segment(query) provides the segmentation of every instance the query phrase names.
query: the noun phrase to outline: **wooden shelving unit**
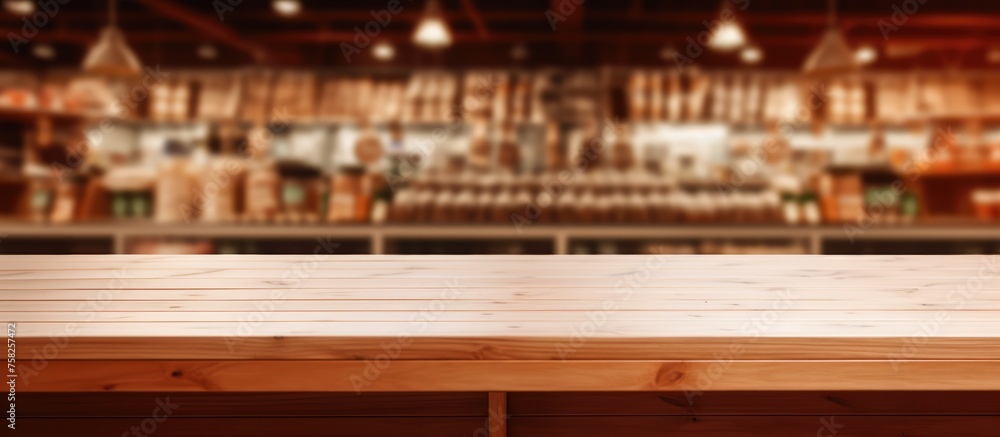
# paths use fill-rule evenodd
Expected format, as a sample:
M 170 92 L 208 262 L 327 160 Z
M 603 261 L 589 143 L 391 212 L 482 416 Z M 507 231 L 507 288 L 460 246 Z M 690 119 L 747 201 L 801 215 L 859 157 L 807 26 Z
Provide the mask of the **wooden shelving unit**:
M 452 243 L 452 247 L 466 247 L 460 253 L 486 253 L 482 249 L 493 244 L 502 246 L 518 242 L 543 242 L 552 249 L 541 253 L 570 254 L 574 245 L 587 242 L 625 243 L 639 241 L 651 244 L 690 241 L 730 242 L 735 244 L 768 241 L 783 241 L 802 245 L 811 254 L 844 253 L 844 248 L 857 247 L 856 253 L 879 253 L 878 244 L 897 245 L 901 243 L 941 244 L 941 252 L 949 253 L 948 244 L 960 249 L 978 248 L 978 253 L 995 253 L 1000 251 L 1000 227 L 968 224 L 917 225 L 903 226 L 874 225 L 867 229 L 854 229 L 851 233 L 842 225 L 804 226 L 759 225 L 751 226 L 707 226 L 691 225 L 649 226 L 527 226 L 519 230 L 513 226 L 487 225 L 482 226 L 466 225 L 409 226 L 391 225 L 245 225 L 156 225 L 145 222 L 110 222 L 104 223 L 61 225 L 47 225 L 24 223 L 7 223 L 0 225 L 0 252 L 4 252 L 5 243 L 12 240 L 24 241 L 65 240 L 105 240 L 112 253 L 127 253 L 128 243 L 138 239 L 172 239 L 290 241 L 323 241 L 360 243 L 353 247 L 368 247 L 365 253 L 380 254 L 400 253 L 400 242 Z

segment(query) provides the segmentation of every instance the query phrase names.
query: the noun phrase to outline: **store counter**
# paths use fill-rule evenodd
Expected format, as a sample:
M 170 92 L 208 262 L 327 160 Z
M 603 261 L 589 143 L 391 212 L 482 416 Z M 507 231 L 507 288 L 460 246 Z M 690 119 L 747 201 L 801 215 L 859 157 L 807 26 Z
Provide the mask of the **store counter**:
M 785 435 L 885 435 L 921 431 L 929 435 L 996 435 L 1000 409 L 1000 262 L 996 256 L 337 256 L 123 256 L 0 256 L 0 315 L 15 340 L 19 425 L 42 432 L 78 425 L 82 435 L 118 435 L 159 407 L 179 405 L 155 435 L 186 435 L 211 424 L 236 435 L 272 435 L 304 421 L 342 435 L 657 435 L 673 429 L 711 435 Z

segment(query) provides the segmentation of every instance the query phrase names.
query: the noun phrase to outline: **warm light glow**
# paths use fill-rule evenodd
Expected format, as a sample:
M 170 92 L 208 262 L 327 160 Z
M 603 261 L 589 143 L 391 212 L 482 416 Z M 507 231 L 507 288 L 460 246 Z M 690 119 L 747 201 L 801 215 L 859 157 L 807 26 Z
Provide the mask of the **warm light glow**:
M 662 48 L 659 54 L 662 60 L 673 61 L 679 53 L 675 47 L 671 46 L 667 46 Z
M 425 9 L 424 14 L 415 31 L 413 39 L 416 44 L 429 48 L 440 48 L 448 46 L 452 43 L 452 38 L 451 33 L 445 20 L 441 13 L 436 0 L 429 0 Z
M 50 60 L 55 58 L 56 54 L 54 47 L 48 44 L 40 44 L 33 45 L 32 52 L 35 57 L 46 60 Z
M 217 49 L 213 45 L 209 44 L 204 44 L 199 46 L 197 50 L 197 54 L 200 58 L 208 60 L 215 59 L 217 56 Z
M 757 47 L 748 47 L 743 49 L 741 53 L 741 58 L 744 63 L 751 64 L 756 64 L 760 62 L 763 58 L 763 53 L 761 49 Z
M 273 0 L 272 5 L 274 11 L 283 16 L 293 16 L 299 14 L 301 11 L 301 3 L 297 0 Z
M 855 53 L 855 60 L 860 64 L 864 65 L 869 64 L 873 62 L 877 59 L 877 51 L 873 47 L 869 46 L 861 46 Z
M 5 0 L 3 4 L 6 10 L 13 14 L 20 15 L 28 15 L 35 12 L 35 3 L 30 0 Z
M 418 26 L 414 36 L 415 43 L 426 47 L 433 48 L 444 47 L 451 44 L 451 36 L 446 24 L 440 19 L 424 19 Z
M 528 58 L 529 54 L 530 54 L 528 48 L 523 44 L 519 43 L 512 47 L 511 52 L 511 58 L 517 61 L 522 61 Z
M 995 64 L 1000 63 L 1000 48 L 994 47 L 987 51 L 986 58 L 989 63 Z
M 390 60 L 394 58 L 395 52 L 394 47 L 388 43 L 380 42 L 373 47 L 373 56 L 377 59 L 385 61 Z
M 742 28 L 736 23 L 734 18 L 732 22 L 719 24 L 713 31 L 708 44 L 710 48 L 721 51 L 731 51 L 746 45 L 746 36 Z

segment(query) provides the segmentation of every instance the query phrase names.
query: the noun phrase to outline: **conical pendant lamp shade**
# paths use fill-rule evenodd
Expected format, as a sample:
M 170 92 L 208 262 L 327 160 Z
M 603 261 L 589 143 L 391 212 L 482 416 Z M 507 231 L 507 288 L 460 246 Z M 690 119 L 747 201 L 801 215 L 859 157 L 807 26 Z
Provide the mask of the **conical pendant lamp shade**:
M 136 76 L 140 74 L 142 67 L 137 56 L 127 43 L 122 32 L 116 25 L 116 0 L 108 0 L 108 25 L 102 30 L 98 40 L 90 49 L 84 59 L 83 64 L 84 71 L 94 74 L 117 76 Z
M 805 61 L 803 68 L 804 75 L 813 77 L 836 75 L 853 71 L 859 68 L 854 53 L 836 24 L 836 0 L 828 0 L 828 13 L 829 25 L 818 44 L 808 56 Z
M 451 32 L 438 4 L 436 0 L 429 0 L 426 5 L 422 18 L 418 23 L 413 36 L 413 41 L 418 45 L 431 49 L 437 49 L 449 46 L 452 42 Z
M 847 43 L 842 33 L 835 27 L 830 27 L 823 35 L 818 45 L 809 55 L 804 63 L 803 70 L 806 75 L 818 76 L 831 75 L 845 73 L 855 70 L 858 66 L 853 51 Z
M 83 66 L 84 71 L 96 74 L 120 76 L 132 76 L 140 74 L 142 68 L 139 59 L 127 44 L 121 31 L 117 27 L 109 26 L 103 29 L 97 42 L 89 51 L 84 59 Z

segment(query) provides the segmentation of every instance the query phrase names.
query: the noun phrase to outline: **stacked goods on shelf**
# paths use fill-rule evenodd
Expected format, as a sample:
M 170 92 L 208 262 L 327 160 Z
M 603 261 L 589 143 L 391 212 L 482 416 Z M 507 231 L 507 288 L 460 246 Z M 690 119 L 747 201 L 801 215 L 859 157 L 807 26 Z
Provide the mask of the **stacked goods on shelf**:
M 248 162 L 244 189 L 243 210 L 242 219 L 251 222 L 275 222 L 281 210 L 280 191 L 281 179 L 275 161 L 270 158 L 271 142 L 272 137 L 268 135 L 263 124 L 259 123 L 251 129 L 248 135 L 248 148 L 254 151 L 254 158 Z
M 1000 190 L 994 189 L 975 189 L 970 195 L 972 203 L 974 207 L 976 218 L 981 221 L 990 222 L 1000 219 Z
M 917 92 L 919 88 L 916 77 L 906 77 L 901 79 L 894 76 L 879 76 L 873 80 L 873 93 L 875 97 L 875 116 L 880 122 L 898 124 L 911 120 L 916 117 L 916 110 Z
M 197 116 L 198 120 L 232 120 L 236 117 L 240 102 L 240 82 L 236 74 L 203 74 L 200 79 L 200 96 L 198 101 Z
M 823 178 L 820 191 L 823 196 L 823 215 L 828 222 L 858 222 L 864 217 L 864 203 L 862 178 L 860 174 L 851 173 L 838 175 L 829 175 Z
M 650 173 L 636 171 L 625 173 L 604 171 L 577 174 L 572 185 L 564 186 L 554 183 L 560 176 L 556 173 L 517 176 L 507 173 L 497 173 L 483 177 L 469 171 L 456 176 L 434 174 L 414 178 L 410 185 L 397 191 L 390 212 L 390 221 L 402 223 L 419 222 L 428 223 L 510 223 L 514 214 L 535 216 L 542 222 L 591 224 L 694 223 L 779 223 L 782 219 L 780 199 L 776 192 L 767 189 L 737 190 L 727 193 L 716 190 L 712 184 L 681 186 Z M 550 191 L 554 185 L 560 188 L 558 192 Z
M 647 243 L 640 248 L 639 253 L 648 254 L 806 254 L 810 253 L 809 248 L 804 243 L 787 242 L 764 244 L 766 243 L 733 242 L 706 241 L 698 243 Z
M 162 162 L 157 174 L 154 195 L 154 221 L 164 223 L 189 223 L 195 218 L 191 210 L 186 207 L 193 205 L 193 195 L 196 191 L 199 174 L 190 161 L 181 157 L 169 157 Z
M 315 103 L 316 89 L 316 79 L 315 74 L 304 72 L 281 72 L 276 79 L 271 106 L 273 113 L 279 114 L 283 117 L 287 117 L 298 120 L 307 120 L 315 117 L 316 111 Z
M 200 177 L 199 184 L 200 190 L 196 191 L 196 198 L 193 205 L 193 209 L 200 211 L 199 220 L 207 223 L 232 222 L 236 220 L 239 203 L 239 191 L 244 181 L 246 169 L 246 163 L 243 159 L 221 156 L 211 158 L 205 168 L 199 173 Z
M 43 104 L 37 91 L 39 86 L 40 80 L 35 74 L 29 73 L 3 72 L 0 76 L 0 108 L 21 110 L 34 109 L 52 109 L 51 106 Z
M 706 73 L 693 69 L 683 73 L 673 70 L 640 70 L 632 72 L 627 80 L 629 117 L 632 121 L 643 122 L 667 121 L 672 122 L 711 121 L 734 124 L 754 124 L 766 121 L 792 120 L 801 100 L 800 84 L 792 76 L 782 75 L 731 73 Z
M 427 73 L 417 73 L 411 76 L 406 89 L 402 114 L 402 121 L 415 123 L 422 122 L 440 122 L 451 121 L 457 89 L 457 80 L 453 74 L 442 72 L 429 72 Z
M 867 120 L 866 92 L 864 83 L 858 80 L 838 80 L 829 84 L 826 90 L 828 101 L 826 121 L 836 124 L 860 124 Z
M 150 93 L 149 118 L 154 121 L 182 121 L 190 119 L 190 102 L 192 99 L 193 83 L 184 79 L 173 79 L 153 87 Z
M 240 106 L 239 120 L 255 123 L 261 123 L 270 119 L 271 113 L 271 97 L 274 85 L 274 72 L 269 70 L 259 70 L 255 69 L 243 72 Z

